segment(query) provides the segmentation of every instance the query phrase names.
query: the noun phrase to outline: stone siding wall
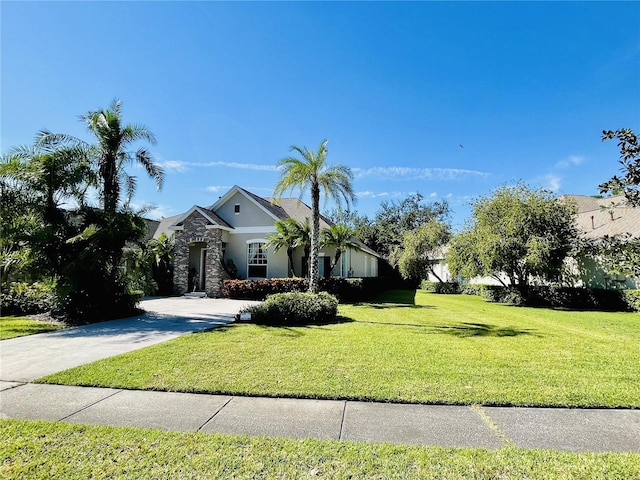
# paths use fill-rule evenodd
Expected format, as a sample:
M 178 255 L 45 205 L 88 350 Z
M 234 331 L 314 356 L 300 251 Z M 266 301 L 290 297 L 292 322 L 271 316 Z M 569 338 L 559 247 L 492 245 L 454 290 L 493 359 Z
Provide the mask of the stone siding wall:
M 205 278 L 206 296 L 217 298 L 221 296 L 221 283 L 224 273 L 221 263 L 222 251 L 222 231 L 218 229 L 207 229 L 206 227 L 210 222 L 195 210 L 183 223 L 185 228 L 175 232 L 174 262 L 174 293 L 182 295 L 187 292 L 188 287 L 189 253 L 189 245 L 198 242 L 206 242 L 207 249 Z

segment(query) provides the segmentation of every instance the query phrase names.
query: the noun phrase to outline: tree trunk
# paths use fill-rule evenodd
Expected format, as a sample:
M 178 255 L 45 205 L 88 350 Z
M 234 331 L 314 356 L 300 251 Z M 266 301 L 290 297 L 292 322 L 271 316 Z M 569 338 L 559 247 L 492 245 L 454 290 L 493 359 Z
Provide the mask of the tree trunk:
M 318 273 L 319 234 L 320 226 L 319 200 L 320 194 L 320 189 L 318 183 L 314 182 L 311 187 L 312 212 L 313 216 L 312 222 L 313 222 L 311 234 L 311 255 L 309 269 L 310 273 L 309 290 L 310 293 L 318 293 L 319 286 Z
M 444 283 L 442 279 L 436 274 L 434 269 L 433 267 L 429 267 L 429 271 L 435 276 L 440 283 Z
M 292 248 L 288 248 L 287 250 L 287 254 L 290 268 L 290 272 L 292 276 L 292 277 L 296 277 L 295 271 L 294 269 L 293 254 L 293 250 Z
M 342 251 L 340 248 L 336 248 L 336 252 L 334 256 L 334 259 L 330 267 L 330 274 L 331 274 L 338 263 L 341 256 Z

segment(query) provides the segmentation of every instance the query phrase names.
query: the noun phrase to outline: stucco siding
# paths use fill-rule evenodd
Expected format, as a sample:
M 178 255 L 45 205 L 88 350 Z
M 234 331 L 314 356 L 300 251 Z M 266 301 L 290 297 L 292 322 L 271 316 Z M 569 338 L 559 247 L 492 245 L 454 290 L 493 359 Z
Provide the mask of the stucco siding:
M 244 234 L 230 234 L 226 245 L 225 260 L 232 259 L 238 271 L 238 275 L 242 278 L 247 278 L 247 241 L 252 240 L 268 240 L 268 234 L 262 233 L 248 233 Z M 279 277 L 287 277 L 287 259 L 286 250 L 282 249 L 274 253 L 272 246 L 267 249 L 267 274 L 269 278 Z
M 273 217 L 268 214 L 254 203 L 254 202 L 241 193 L 237 192 L 228 199 L 224 204 L 217 208 L 215 212 L 228 223 L 235 228 L 241 227 L 273 226 L 275 221 Z M 236 214 L 234 210 L 237 203 L 240 208 L 240 213 Z

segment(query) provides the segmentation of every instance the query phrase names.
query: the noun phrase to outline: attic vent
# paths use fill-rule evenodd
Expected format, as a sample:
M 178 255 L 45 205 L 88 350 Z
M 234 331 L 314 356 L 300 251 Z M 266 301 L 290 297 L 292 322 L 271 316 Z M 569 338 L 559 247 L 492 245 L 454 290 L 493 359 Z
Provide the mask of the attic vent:
M 240 212 L 240 204 L 235 204 L 234 207 L 234 212 L 235 214 L 239 214 Z

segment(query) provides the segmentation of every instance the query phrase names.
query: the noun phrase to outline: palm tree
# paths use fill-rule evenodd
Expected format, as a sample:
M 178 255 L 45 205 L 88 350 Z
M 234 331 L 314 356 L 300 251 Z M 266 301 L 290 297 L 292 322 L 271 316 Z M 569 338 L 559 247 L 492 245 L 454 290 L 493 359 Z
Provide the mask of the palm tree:
M 326 229 L 322 230 L 321 235 L 321 245 L 324 247 L 331 247 L 336 249 L 335 254 L 330 267 L 330 272 L 332 272 L 338 263 L 344 250 L 349 249 L 361 250 L 363 248 L 353 239 L 354 232 L 351 228 L 344 224 L 335 224 Z
M 274 198 L 280 198 L 285 191 L 299 189 L 301 197 L 310 187 L 312 210 L 311 251 L 309 292 L 318 293 L 318 263 L 320 220 L 319 202 L 321 190 L 326 197 L 332 197 L 339 205 L 343 198 L 347 204 L 355 200 L 355 195 L 352 188 L 353 173 L 348 167 L 341 165 L 328 166 L 326 162 L 327 154 L 327 142 L 325 138 L 315 152 L 305 147 L 291 146 L 291 150 L 296 152 L 303 158 L 285 157 L 279 161 L 277 166 L 281 168 L 279 180 L 274 190 Z
M 150 177 L 155 180 L 158 189 L 162 188 L 164 174 L 162 168 L 155 164 L 148 150 L 140 147 L 135 153 L 127 150 L 133 143 L 140 141 L 146 141 L 153 145 L 157 144 L 153 134 L 144 125 L 122 124 L 121 104 L 120 100 L 115 100 L 108 109 L 91 111 L 81 117 L 85 122 L 89 130 L 95 137 L 97 144 L 91 148 L 91 155 L 96 164 L 97 171 L 100 181 L 100 193 L 105 213 L 111 214 L 115 213 L 121 200 L 121 188 L 125 187 L 127 194 L 126 201 L 129 202 L 136 189 L 136 178 L 126 173 L 124 169 L 126 164 L 136 162 L 142 166 Z
M 56 136 L 45 130 L 39 132 L 33 144 L 29 146 L 20 146 L 10 149 L 0 162 L 0 181 L 3 194 L 20 195 L 16 200 L 35 216 L 40 227 L 33 231 L 30 240 L 34 253 L 42 254 L 46 264 L 38 266 L 51 273 L 58 274 L 63 256 L 64 244 L 70 232 L 68 217 L 62 208 L 62 204 L 72 199 L 82 203 L 86 189 L 90 181 L 91 173 L 82 148 L 77 147 L 70 137 Z M 7 212 L 2 211 L 5 220 L 11 220 Z
M 296 228 L 296 221 L 290 218 L 283 220 L 279 220 L 275 222 L 276 232 L 268 237 L 267 246 L 273 247 L 275 253 L 276 252 L 285 247 L 286 249 L 289 265 L 290 276 L 296 277 L 293 260 L 293 252 L 298 238 L 295 230 Z

